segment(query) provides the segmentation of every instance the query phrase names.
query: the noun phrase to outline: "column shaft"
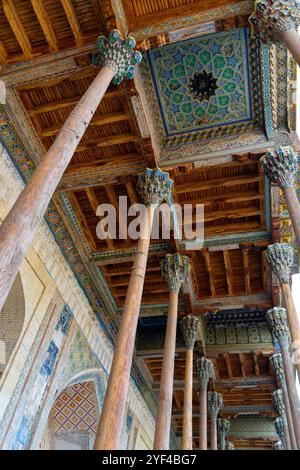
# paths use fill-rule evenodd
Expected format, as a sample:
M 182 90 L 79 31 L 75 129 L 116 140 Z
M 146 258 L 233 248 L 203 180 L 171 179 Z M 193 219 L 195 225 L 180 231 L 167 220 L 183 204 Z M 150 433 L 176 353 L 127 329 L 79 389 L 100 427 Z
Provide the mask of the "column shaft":
M 155 207 L 151 206 L 147 206 L 147 210 L 143 224 L 145 228 L 144 234 L 144 238 L 139 240 L 132 270 L 124 307 L 114 355 L 103 407 L 97 432 L 94 448 L 104 450 L 118 450 L 124 415 L 133 354 L 136 332 L 145 276 L 151 232 Z
M 215 416 L 211 416 L 210 419 L 210 430 L 211 450 L 218 450 L 217 443 L 217 417 Z
M 297 342 L 298 345 L 300 345 L 300 327 L 298 318 L 294 303 L 292 296 L 290 285 L 282 282 L 281 287 L 283 296 L 286 307 L 289 326 L 291 336 L 292 340 L 292 343 Z M 300 381 L 300 363 L 296 363 L 296 367 L 299 379 Z
M 188 348 L 186 351 L 185 377 L 184 394 L 184 399 L 183 422 L 183 427 L 182 450 L 192 450 L 192 418 L 193 396 L 193 349 Z
M 177 314 L 178 302 L 178 292 L 174 292 L 170 291 L 167 327 L 164 348 L 164 353 L 159 395 L 158 408 L 154 441 L 154 450 L 168 450 L 169 446 L 172 406 L 174 371 L 174 367 L 176 340 Z
M 300 67 L 300 37 L 297 31 L 293 29 L 291 29 L 287 31 L 283 33 L 282 32 L 281 38 L 284 43 L 291 53 L 299 67 Z
M 297 444 L 297 448 L 300 449 L 300 422 L 299 403 L 294 380 L 291 362 L 289 353 L 287 348 L 282 348 L 281 350 L 283 362 L 287 388 L 291 410 Z
M 297 446 L 295 434 L 294 427 L 289 399 L 286 385 L 282 386 L 284 401 L 288 426 L 289 433 L 290 437 L 291 449 L 293 450 L 297 450 Z
M 225 434 L 221 433 L 223 434 L 220 434 L 219 445 L 220 450 L 225 450 Z
M 288 211 L 290 216 L 295 233 L 298 244 L 300 245 L 300 204 L 296 192 L 295 188 L 284 188 L 283 191 L 285 198 L 286 203 L 288 207 Z M 298 48 L 299 46 L 299 50 L 298 54 L 300 59 L 300 39 L 298 33 L 295 33 L 298 39 L 299 43 Z M 285 34 L 291 34 L 294 31 L 291 31 Z
M 287 450 L 291 450 L 291 444 L 289 432 L 287 424 L 287 422 L 284 426 L 285 443 L 286 449 Z
M 200 409 L 199 428 L 199 449 L 202 450 L 207 450 L 207 397 L 206 388 L 204 389 L 200 389 L 199 394 Z
M 35 171 L 32 177 L 20 195 L 9 213 L 0 228 L 0 312 L 22 262 L 32 242 L 44 214 L 54 192 L 78 145 L 107 88 L 113 77 L 113 70 L 111 66 L 105 66 L 101 70 L 72 112 L 59 133 L 51 147 Z

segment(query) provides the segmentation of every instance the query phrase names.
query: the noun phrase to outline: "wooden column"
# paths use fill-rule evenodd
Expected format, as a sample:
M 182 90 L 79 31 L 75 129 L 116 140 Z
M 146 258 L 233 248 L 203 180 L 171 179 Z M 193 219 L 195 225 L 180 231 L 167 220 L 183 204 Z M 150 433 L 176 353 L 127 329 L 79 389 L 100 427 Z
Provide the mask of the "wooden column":
M 167 283 L 170 291 L 168 317 L 165 341 L 162 371 L 160 383 L 160 388 L 155 432 L 154 443 L 154 450 L 168 450 L 169 446 L 171 422 L 174 373 L 174 368 L 176 341 L 177 312 L 178 304 L 178 297 L 180 286 L 189 277 L 189 258 L 178 254 L 173 255 L 167 255 L 161 264 L 162 274 Z
M 217 426 L 219 441 L 219 449 L 222 450 L 226 450 L 226 437 L 228 433 L 230 426 L 230 421 L 224 418 L 218 418 L 217 422 Z
M 200 408 L 199 431 L 199 450 L 207 450 L 207 388 L 209 379 L 212 377 L 213 369 L 213 365 L 211 361 L 204 357 L 202 357 L 196 361 L 196 366 L 199 383 L 199 400 Z
M 255 11 L 249 20 L 255 35 L 264 42 L 283 42 L 290 51 L 296 62 L 300 67 L 300 38 L 297 31 L 300 24 L 300 11 L 299 0 L 292 0 L 288 1 L 284 0 L 260 0 L 255 2 Z
M 273 392 L 273 400 L 275 405 L 282 420 L 282 423 L 284 435 L 284 441 L 285 449 L 287 450 L 291 450 L 291 442 L 290 437 L 287 420 L 286 411 L 284 403 L 283 393 L 282 389 L 278 389 Z
M 279 343 L 281 350 L 282 359 L 288 394 L 291 409 L 294 428 L 297 446 L 300 450 L 300 415 L 299 400 L 293 375 L 291 359 L 289 354 L 290 336 L 289 328 L 288 326 L 286 310 L 281 307 L 275 307 L 267 311 L 266 317 L 273 334 Z
M 292 347 L 299 348 L 300 342 L 300 325 L 294 303 L 292 297 L 290 285 L 290 279 L 293 267 L 293 260 L 294 256 L 293 249 L 290 245 L 283 243 L 278 243 L 269 246 L 265 252 L 267 259 L 271 266 L 272 270 L 276 275 L 279 281 L 281 290 L 283 295 L 287 312 L 288 323 L 292 341 Z M 295 363 L 299 379 L 300 379 L 300 364 L 299 361 Z
M 280 187 L 284 194 L 289 213 L 298 243 L 300 246 L 300 206 L 295 187 L 295 179 L 298 169 L 298 161 L 297 156 L 293 151 L 292 147 L 278 147 L 278 149 L 267 152 L 260 160 L 265 174 L 269 177 L 272 182 Z
M 200 359 L 197 359 L 196 364 L 197 371 L 199 383 L 199 401 L 200 407 L 199 430 L 199 450 L 207 450 L 207 387 L 209 379 L 212 377 L 213 371 L 213 364 L 210 360 L 205 357 L 201 357 Z
M 110 374 L 96 437 L 94 449 L 101 450 L 118 450 L 124 415 L 132 361 L 138 319 L 142 295 L 148 255 L 149 246 L 155 208 L 169 195 L 172 182 L 168 177 L 168 173 L 163 173 L 160 169 L 152 170 L 147 169 L 144 174 L 138 176 L 137 191 L 146 207 L 143 220 L 141 224 L 142 232 L 139 240 L 129 283 L 118 335 Z
M 294 427 L 291 410 L 287 389 L 283 366 L 282 357 L 280 353 L 274 353 L 270 358 L 270 363 L 275 373 L 278 383 L 282 390 L 285 409 L 291 445 L 291 450 L 297 450 L 297 445 L 295 435 Z
M 211 450 L 218 450 L 217 439 L 217 420 L 218 414 L 220 410 L 223 406 L 223 398 L 221 394 L 216 392 L 208 392 L 207 401 L 208 413 L 210 417 L 210 439 L 211 447 L 210 445 Z
M 112 80 L 119 83 L 124 76 L 131 78 L 134 74 L 133 64 L 141 61 L 141 53 L 132 51 L 135 44 L 134 38 L 127 38 L 124 44 L 120 46 L 120 34 L 116 29 L 110 33 L 108 41 L 105 37 L 100 37 L 97 44 L 99 51 L 95 58 L 95 63 L 103 67 L 79 102 L 69 116 L 48 152 L 38 166 L 29 182 L 20 195 L 9 213 L 0 228 L 0 312 L 22 262 L 30 246 L 53 194 L 78 145 L 106 90 Z
M 183 426 L 182 449 L 185 450 L 192 450 L 192 421 L 193 399 L 193 350 L 196 339 L 197 340 L 199 329 L 199 318 L 193 315 L 188 315 L 181 319 L 180 324 L 186 347 L 186 359 L 185 374 L 184 397 Z

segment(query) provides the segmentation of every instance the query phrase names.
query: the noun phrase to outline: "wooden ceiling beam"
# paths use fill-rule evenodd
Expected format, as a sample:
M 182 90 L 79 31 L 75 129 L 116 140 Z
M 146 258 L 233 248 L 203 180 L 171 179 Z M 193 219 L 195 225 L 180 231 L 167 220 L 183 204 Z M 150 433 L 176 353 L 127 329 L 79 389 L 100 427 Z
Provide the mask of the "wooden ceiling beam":
M 134 204 L 139 203 L 139 199 L 136 192 L 133 182 L 132 177 L 121 177 L 121 182 L 125 185 L 128 196 L 131 203 L 132 204 Z
M 128 20 L 128 25 L 129 31 L 137 29 L 143 29 L 148 26 L 161 22 L 165 22 L 171 19 L 179 17 L 191 16 L 195 14 L 199 14 L 200 12 L 212 9 L 216 7 L 216 0 L 201 0 L 192 4 L 189 1 L 189 4 L 171 7 L 166 9 L 164 8 L 154 13 L 142 14 L 143 8 L 143 3 L 149 3 L 147 2 L 139 2 L 142 4 L 137 3 L 136 7 L 139 7 L 141 10 L 137 16 L 134 10 L 131 0 L 124 0 L 124 7 L 126 12 L 126 16 Z M 218 7 L 228 4 L 236 3 L 236 0 L 218 0 Z
M 243 257 L 244 278 L 244 280 L 246 293 L 247 295 L 250 294 L 251 290 L 251 284 L 249 266 L 249 250 L 250 249 L 243 247 L 242 251 Z
M 232 219 L 250 217 L 260 215 L 261 212 L 260 209 L 253 207 L 247 208 L 236 208 L 217 211 L 209 213 L 205 213 L 204 218 L 204 222 L 209 222 L 214 221 L 220 219 Z M 190 218 L 185 216 L 183 223 L 188 226 L 190 223 Z M 193 215 L 192 220 L 193 224 L 196 220 L 196 217 L 197 216 Z
M 85 216 L 79 203 L 75 193 L 70 192 L 68 195 L 70 201 L 77 218 L 83 232 L 89 244 L 93 251 L 97 251 L 97 244 L 94 236 L 90 228 Z
M 52 102 L 47 103 L 36 106 L 32 109 L 27 110 L 28 115 L 32 117 L 36 116 L 36 115 L 55 111 L 71 106 L 75 106 L 79 100 L 80 100 L 81 96 L 74 96 L 76 97 L 66 98 Z
M 7 19 L 18 42 L 23 52 L 26 59 L 33 59 L 32 47 L 30 41 L 22 23 L 18 14 L 13 0 L 3 0 L 3 9 Z
M 95 191 L 91 188 L 87 188 L 85 191 L 90 204 L 95 214 L 96 214 L 99 203 L 96 196 Z M 114 249 L 114 245 L 111 237 L 107 237 L 105 240 L 105 241 L 107 244 L 109 250 L 113 250 Z
M 260 371 L 258 363 L 257 353 L 254 350 L 253 352 L 253 356 L 255 367 L 254 365 L 255 369 L 255 375 L 259 377 L 260 375 Z
M 129 154 L 123 154 L 117 155 L 107 156 L 101 159 L 96 159 L 89 162 L 84 162 L 76 164 L 70 164 L 66 170 L 65 175 L 79 174 L 89 169 L 96 168 L 109 162 L 113 162 L 116 164 L 128 161 L 138 161 L 141 157 L 140 155 L 135 153 Z
M 241 222 L 238 224 L 224 224 L 220 226 L 215 226 L 205 227 L 205 235 L 212 235 L 228 233 L 238 233 L 257 230 L 261 230 L 262 228 L 260 224 L 261 223 L 256 222 L 252 221 L 254 222 Z
M 92 139 L 84 141 L 78 146 L 75 153 L 79 153 L 88 150 L 92 150 L 96 148 L 108 147 L 109 146 L 119 145 L 127 143 L 137 142 L 140 138 L 138 136 L 127 133 L 116 135 L 101 138 L 97 139 Z
M 218 195 L 212 195 L 208 197 L 201 198 L 185 199 L 181 201 L 176 201 L 180 203 L 195 204 L 199 204 L 210 205 L 214 202 L 223 203 L 232 203 L 243 202 L 248 201 L 259 200 L 264 197 L 256 191 L 243 191 L 239 192 L 233 191 L 222 195 L 216 194 Z
M 260 181 L 262 177 L 254 174 L 244 174 L 246 175 L 232 176 L 222 178 L 209 180 L 204 182 L 202 181 L 194 182 L 190 182 L 177 185 L 175 184 L 175 190 L 177 194 L 193 192 L 210 189 L 217 187 L 228 187 L 238 185 L 243 185 L 251 183 L 255 183 Z
M 133 119 L 132 118 L 131 114 L 122 112 L 118 112 L 114 113 L 111 113 L 98 116 L 94 116 L 90 122 L 89 126 L 99 126 L 116 122 Z M 63 123 L 59 125 L 51 126 L 51 127 L 43 129 L 38 134 L 43 138 L 55 135 L 61 130 Z
M 228 290 L 229 295 L 232 296 L 234 295 L 233 291 L 232 278 L 232 270 L 230 260 L 230 254 L 228 250 L 224 250 L 223 253 L 224 262 L 226 274 L 226 278 Z
M 207 248 L 206 248 L 202 250 L 203 258 L 204 256 L 205 266 L 209 276 L 209 279 L 210 289 L 212 297 L 216 297 L 216 293 L 215 286 L 214 282 L 212 269 L 210 261 L 210 254 Z
M 77 103 L 82 97 L 81 95 L 72 97 L 64 98 L 63 99 L 35 106 L 33 109 L 27 110 L 28 116 L 35 116 L 36 114 L 40 114 L 55 111 L 67 107 L 76 105 Z M 118 96 L 123 96 L 126 92 L 126 90 L 121 88 L 121 89 L 112 90 L 106 92 L 103 99 L 107 99 L 114 98 Z M 37 88 L 37 84 L 31 84 L 27 87 L 21 87 L 20 90 L 21 91 L 29 89 Z M 42 88 L 48 87 L 44 80 Z M 56 79 L 62 81 L 66 79 L 64 78 L 62 79 Z
M 243 353 L 239 352 L 239 357 L 241 369 L 243 378 L 245 378 L 247 375 L 245 370 L 244 359 Z
M 114 269 L 113 264 L 107 271 L 108 276 L 112 277 L 114 276 L 118 276 L 126 274 L 130 274 L 131 270 L 131 266 L 129 267 L 119 268 L 115 268 Z M 159 271 L 160 273 L 161 269 L 159 265 L 156 267 L 151 267 L 147 266 L 147 273 L 151 272 L 155 272 Z
M 83 35 L 80 24 L 73 5 L 72 0 L 60 0 L 64 9 L 66 15 L 70 25 L 72 31 L 75 38 L 76 43 L 78 46 L 82 46 L 84 44 L 84 40 Z
M 31 0 L 31 3 L 40 24 L 48 44 L 50 52 L 58 52 L 57 38 L 54 31 L 51 20 L 46 10 L 43 0 Z
M 226 363 L 227 373 L 229 379 L 231 380 L 233 378 L 232 365 L 231 367 L 230 355 L 229 353 L 225 353 L 224 355 Z
M 97 0 L 91 0 L 91 3 L 97 19 L 98 23 L 100 23 L 105 29 L 105 24 L 104 17 L 102 15 L 101 11 L 99 7 L 99 1 Z
M 7 64 L 8 54 L 5 46 L 2 40 L 0 40 L 0 64 L 5 65 Z
M 127 227 L 125 227 L 120 223 L 119 212 L 119 197 L 118 199 L 114 186 L 111 184 L 107 184 L 109 185 L 105 185 L 105 189 L 109 202 L 113 205 L 116 210 L 116 215 L 118 224 L 117 225 L 119 229 L 119 233 L 121 236 L 123 241 L 126 246 L 130 246 L 131 245 L 131 241 L 127 233 Z

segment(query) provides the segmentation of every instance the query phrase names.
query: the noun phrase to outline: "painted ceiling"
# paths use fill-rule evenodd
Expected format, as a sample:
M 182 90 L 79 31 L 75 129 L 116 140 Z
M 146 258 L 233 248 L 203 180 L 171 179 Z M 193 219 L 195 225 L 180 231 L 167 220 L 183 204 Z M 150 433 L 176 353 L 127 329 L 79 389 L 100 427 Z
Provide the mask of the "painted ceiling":
M 253 71 L 251 63 L 256 63 L 260 52 L 258 48 L 249 47 L 249 31 L 245 28 L 216 33 L 194 38 L 147 51 L 146 58 L 141 68 L 147 93 L 157 127 L 159 137 L 163 145 L 177 145 L 182 137 L 192 133 L 192 140 L 203 140 L 214 136 L 216 130 L 223 129 L 223 135 L 237 133 L 244 127 L 251 128 L 259 121 L 258 116 L 262 115 L 260 81 L 252 80 Z

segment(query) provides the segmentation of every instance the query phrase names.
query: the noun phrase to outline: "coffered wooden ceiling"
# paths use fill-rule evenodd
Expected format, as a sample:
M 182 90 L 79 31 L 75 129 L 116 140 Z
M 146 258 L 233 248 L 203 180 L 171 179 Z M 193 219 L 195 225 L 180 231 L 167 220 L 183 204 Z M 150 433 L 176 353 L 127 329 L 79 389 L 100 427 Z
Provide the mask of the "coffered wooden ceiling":
M 173 200 L 179 204 L 204 204 L 204 230 L 206 239 L 223 240 L 195 251 L 187 251 L 178 246 L 172 232 L 170 241 L 153 240 L 148 262 L 142 302 L 143 306 L 167 305 L 169 294 L 167 286 L 160 273 L 160 261 L 166 253 L 178 251 L 191 257 L 191 294 L 181 291 L 179 316 L 192 311 L 200 315 L 208 310 L 214 312 L 226 301 L 251 308 L 273 306 L 268 290 L 270 280 L 262 252 L 268 243 L 268 202 L 265 196 L 268 192 L 259 165 L 260 154 L 241 152 L 228 163 L 202 167 L 192 163 L 165 167 L 174 181 Z M 143 138 L 131 98 L 139 99 L 139 87 L 132 81 L 117 87 L 110 85 L 73 157 L 57 190 L 54 201 L 60 205 L 62 194 L 67 198 L 87 245 L 87 249 L 77 233 L 75 238 L 87 266 L 99 269 L 119 310 L 123 307 L 131 271 L 135 241 L 106 239 L 100 241 L 96 234 L 97 217 L 95 208 L 102 203 L 111 203 L 118 210 L 118 196 L 128 196 L 130 203 L 137 202 L 136 175 L 147 167 L 156 167 L 158 158 L 149 135 Z M 3 75 L 16 64 L 50 58 L 49 67 L 55 67 L 67 50 L 77 71 L 54 74 L 50 79 L 43 76 L 17 86 L 16 91 L 45 152 L 49 149 L 65 120 L 98 73 L 91 63 L 96 37 L 117 26 L 110 0 L 3 0 L 0 4 L 0 71 Z M 224 393 L 225 408 L 222 416 L 232 416 L 225 411 L 231 406 L 264 407 L 268 416 L 275 416 L 271 395 L 275 385 L 268 366 L 268 351 L 258 350 L 235 350 L 210 354 L 215 366 L 215 378 L 210 384 L 210 388 Z M 122 0 L 129 31 L 137 30 L 238 2 L 234 0 Z M 173 405 L 173 425 L 178 437 L 182 430 L 183 383 L 185 364 L 183 348 L 178 348 L 176 357 Z M 162 353 L 156 353 L 141 360 L 154 392 L 158 391 L 162 362 Z M 235 446 L 243 448 L 271 448 L 273 440 L 234 438 Z M 198 448 L 198 413 L 197 378 L 195 373 L 193 406 L 194 418 L 194 447 Z M 234 20 L 216 24 L 216 30 L 246 25 L 246 18 L 240 23 Z M 144 48 L 162 46 L 167 40 L 158 36 L 156 41 L 142 45 L 140 37 L 138 44 Z M 259 233 L 255 241 L 247 241 L 248 234 Z M 108 252 L 111 256 L 104 262 L 101 256 Z M 73 223 L 69 217 L 66 224 L 71 227 Z M 228 236 L 233 243 L 223 243 Z M 162 242 L 166 244 L 164 250 L 158 247 Z M 66 211 L 60 210 L 66 221 Z M 243 381 L 244 386 L 234 384 Z M 194 214 L 190 223 L 195 223 Z M 195 352 L 195 359 L 201 355 Z

